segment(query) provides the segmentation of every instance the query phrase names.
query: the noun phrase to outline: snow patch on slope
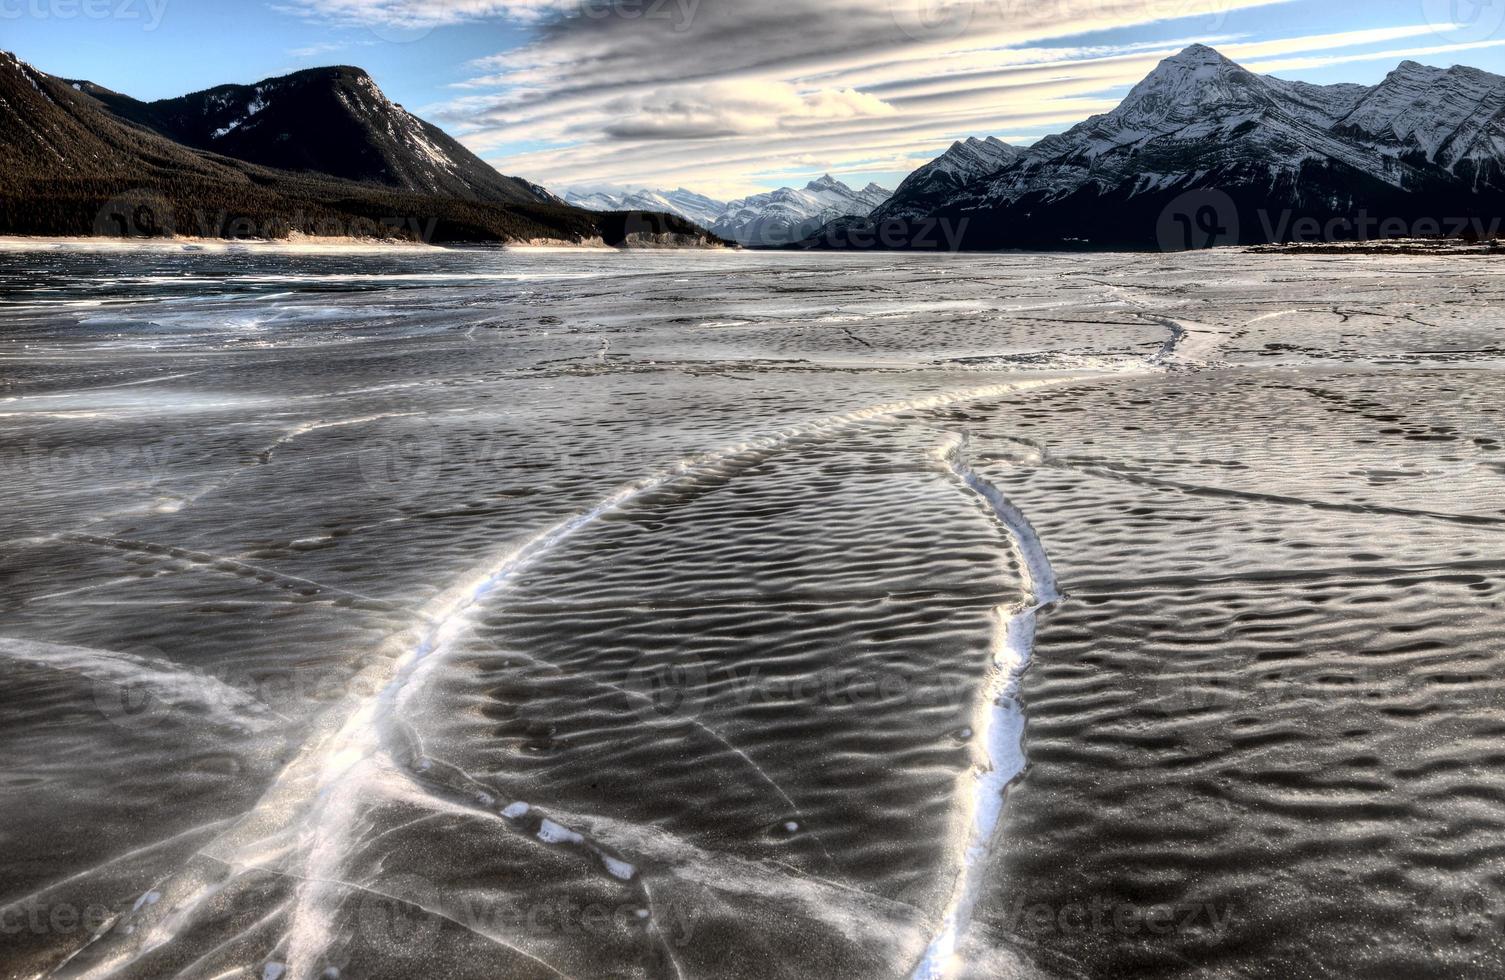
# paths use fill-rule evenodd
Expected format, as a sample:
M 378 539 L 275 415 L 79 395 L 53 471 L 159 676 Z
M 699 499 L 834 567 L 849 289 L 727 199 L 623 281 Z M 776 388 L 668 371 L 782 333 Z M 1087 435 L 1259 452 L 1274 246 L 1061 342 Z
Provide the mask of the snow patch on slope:
M 800 189 L 789 187 L 731 202 L 710 229 L 721 237 L 751 245 L 780 245 L 798 241 L 830 221 L 843 217 L 867 217 L 889 199 L 891 192 L 873 183 L 858 192 L 828 174 Z

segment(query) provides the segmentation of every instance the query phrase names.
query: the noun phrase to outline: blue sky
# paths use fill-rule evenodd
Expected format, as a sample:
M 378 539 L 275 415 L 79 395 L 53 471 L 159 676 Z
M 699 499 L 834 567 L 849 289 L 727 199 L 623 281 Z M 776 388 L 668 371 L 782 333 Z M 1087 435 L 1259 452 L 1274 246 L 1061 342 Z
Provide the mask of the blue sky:
M 722 197 L 806 181 L 828 170 L 854 185 L 874 181 L 890 186 L 959 137 L 988 134 L 1023 144 L 1110 107 L 1162 57 L 1191 41 L 1208 42 L 1254 70 L 1317 82 L 1377 82 L 1403 57 L 1440 66 L 1462 63 L 1505 73 L 1505 0 L 710 0 L 0 0 L 0 45 L 53 75 L 87 78 L 140 98 L 167 97 L 225 82 L 247 82 L 318 64 L 355 63 L 370 71 L 390 97 L 443 126 L 501 169 L 557 188 L 602 185 L 689 188 Z

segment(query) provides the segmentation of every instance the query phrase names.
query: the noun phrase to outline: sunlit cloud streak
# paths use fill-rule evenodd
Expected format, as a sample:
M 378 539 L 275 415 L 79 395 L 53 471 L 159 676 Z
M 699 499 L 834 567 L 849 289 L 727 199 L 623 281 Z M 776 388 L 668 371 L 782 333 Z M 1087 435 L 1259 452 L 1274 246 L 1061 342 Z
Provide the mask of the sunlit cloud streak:
M 1437 25 L 1421 23 L 1275 39 L 1247 36 L 1227 29 L 1233 13 L 1292 0 L 643 0 L 285 0 L 284 8 L 331 21 L 422 28 L 500 17 L 528 27 L 528 43 L 471 62 L 452 99 L 423 108 L 502 170 L 551 185 L 686 186 L 725 197 L 832 172 L 903 175 L 966 135 L 990 135 L 1027 141 L 1108 109 L 1160 60 L 1194 41 L 1209 43 L 1258 70 L 1307 69 L 1369 57 L 1355 48 L 1411 42 L 1421 51 L 1467 47 L 1421 43 L 1437 39 Z M 1148 25 L 1162 40 L 1072 43 Z

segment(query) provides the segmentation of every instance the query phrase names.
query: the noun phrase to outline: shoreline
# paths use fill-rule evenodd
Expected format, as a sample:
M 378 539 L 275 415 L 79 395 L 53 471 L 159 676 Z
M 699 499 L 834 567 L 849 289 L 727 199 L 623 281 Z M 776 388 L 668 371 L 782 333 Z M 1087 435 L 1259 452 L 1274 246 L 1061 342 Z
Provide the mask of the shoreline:
M 268 252 L 343 253 L 377 253 L 393 251 L 435 252 L 472 250 L 521 251 L 590 251 L 614 253 L 628 253 L 640 251 L 710 251 L 735 252 L 739 249 L 722 246 L 685 246 L 634 244 L 623 247 L 609 245 L 599 237 L 577 242 L 560 239 L 535 239 L 513 242 L 463 242 L 441 245 L 398 239 L 367 239 L 336 237 L 296 236 L 286 239 L 232 239 L 179 236 L 155 238 L 121 238 L 100 236 L 0 235 L 0 251 L 19 251 L 57 249 L 88 249 L 104 251 L 123 251 L 138 250 L 223 252 L 242 249 Z
M 44 249 L 75 248 L 102 250 L 225 251 L 240 249 L 267 251 L 348 252 L 376 252 L 396 249 L 407 250 L 440 251 L 442 247 L 407 241 L 346 238 L 300 237 L 285 239 L 228 239 L 181 236 L 154 238 L 120 238 L 100 236 L 46 236 L 0 235 L 0 250 L 17 251 Z
M 238 250 L 318 254 L 373 254 L 394 252 L 506 251 L 631 253 L 636 252 L 704 252 L 774 254 L 789 254 L 787 249 L 748 248 L 735 245 L 671 245 L 638 242 L 617 246 L 596 237 L 577 242 L 561 239 L 535 239 L 507 242 L 461 242 L 434 244 L 402 239 L 376 239 L 296 235 L 286 239 L 245 238 L 233 239 L 188 236 L 125 238 L 102 236 L 31 235 L 0 235 L 0 251 L 32 251 L 58 249 L 110 251 L 140 251 L 225 252 Z M 1388 257 L 1487 256 L 1505 253 L 1505 243 L 1423 239 L 1391 239 L 1360 242 L 1233 244 L 1206 251 L 1260 255 L 1367 256 Z M 1122 252 L 1117 249 L 1070 251 L 1014 249 L 974 251 L 962 250 L 943 254 L 979 256 L 1007 254 L 1051 255 L 1066 254 L 1171 254 L 1151 250 Z M 880 253 L 892 255 L 932 254 L 902 249 Z M 821 254 L 854 254 L 846 250 L 816 250 Z

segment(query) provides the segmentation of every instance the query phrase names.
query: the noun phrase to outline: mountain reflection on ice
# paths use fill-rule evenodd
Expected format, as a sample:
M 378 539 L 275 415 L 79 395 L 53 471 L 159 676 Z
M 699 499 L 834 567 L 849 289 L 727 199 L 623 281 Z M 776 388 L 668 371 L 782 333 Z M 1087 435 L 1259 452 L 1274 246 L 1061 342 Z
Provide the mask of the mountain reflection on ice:
M 393 250 L 357 252 L 78 246 L 0 250 L 0 465 L 3 469 L 0 747 L 0 964 L 7 975 L 75 977 L 669 977 L 1497 975 L 1505 968 L 1505 877 L 1494 855 L 1505 815 L 1495 739 L 1501 728 L 1505 502 L 1497 274 L 1487 258 L 1061 255 L 936 256 Z

